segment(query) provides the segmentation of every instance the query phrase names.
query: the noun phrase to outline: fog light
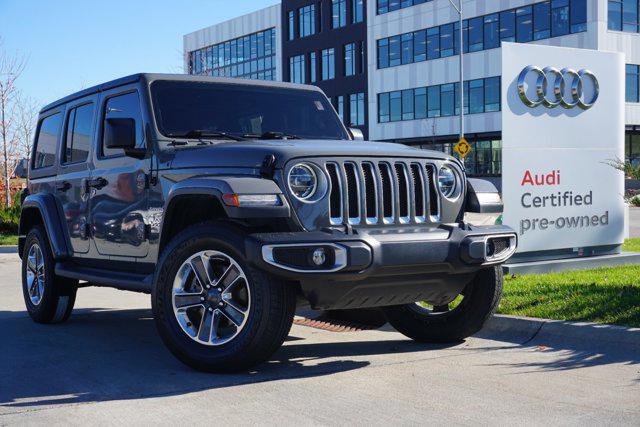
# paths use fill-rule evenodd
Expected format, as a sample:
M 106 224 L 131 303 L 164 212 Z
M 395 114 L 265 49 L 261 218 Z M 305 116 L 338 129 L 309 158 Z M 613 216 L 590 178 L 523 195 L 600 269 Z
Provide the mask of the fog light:
M 318 248 L 313 251 L 312 258 L 313 263 L 317 266 L 319 266 L 323 265 L 326 261 L 326 257 L 325 250 L 322 248 Z

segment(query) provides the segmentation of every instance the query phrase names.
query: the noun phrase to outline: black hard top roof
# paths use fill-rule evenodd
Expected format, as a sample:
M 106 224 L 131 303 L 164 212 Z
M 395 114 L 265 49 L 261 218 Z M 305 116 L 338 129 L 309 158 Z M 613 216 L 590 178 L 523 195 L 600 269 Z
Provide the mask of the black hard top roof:
M 139 82 L 145 82 L 149 84 L 156 80 L 190 81 L 235 84 L 296 89 L 320 91 L 318 87 L 314 86 L 283 82 L 256 80 L 250 79 L 201 76 L 197 76 L 182 74 L 140 73 L 139 73 L 116 79 L 84 89 L 57 100 L 43 107 L 40 113 L 43 113 L 54 108 L 79 98 L 128 84 Z

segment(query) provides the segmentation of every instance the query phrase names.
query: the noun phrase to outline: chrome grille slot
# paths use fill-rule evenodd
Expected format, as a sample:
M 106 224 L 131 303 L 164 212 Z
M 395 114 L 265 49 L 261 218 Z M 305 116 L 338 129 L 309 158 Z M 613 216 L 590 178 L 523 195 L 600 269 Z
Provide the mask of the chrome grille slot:
M 424 179 L 421 166 L 418 164 L 413 163 L 410 167 L 411 176 L 413 184 L 414 203 L 415 209 L 414 216 L 416 223 L 421 223 L 425 221 L 425 202 Z
M 410 194 L 409 181 L 407 175 L 406 167 L 404 163 L 396 163 L 394 167 L 398 185 L 398 195 L 399 217 L 400 223 L 408 223 L 410 220 Z
M 340 224 L 343 222 L 342 203 L 342 187 L 337 165 L 329 162 L 326 166 L 329 177 L 331 187 L 329 205 L 330 221 L 332 225 Z
M 330 186 L 328 201 L 329 215 L 331 225 L 348 224 L 352 225 L 399 224 L 416 224 L 439 221 L 439 194 L 436 187 L 436 166 L 419 159 L 398 160 L 384 159 L 375 162 L 367 159 L 355 159 L 343 161 L 329 161 L 325 164 Z
M 350 224 L 360 224 L 360 194 L 359 175 L 355 164 L 347 161 L 344 165 L 346 178 L 346 182 L 348 206 L 348 220 Z
M 365 162 L 361 164 L 364 180 L 365 202 L 365 217 L 368 224 L 374 224 L 378 222 L 378 198 L 377 181 L 374 172 L 374 165 L 368 162 Z
M 429 196 L 429 213 L 433 221 L 439 219 L 439 199 L 438 195 L 436 177 L 435 170 L 435 166 L 431 165 L 426 165 L 427 177 L 427 183 L 429 190 L 428 194 Z
M 383 219 L 384 223 L 394 223 L 394 202 L 395 198 L 393 180 L 389 164 L 385 163 L 380 163 L 379 166 L 382 184 Z

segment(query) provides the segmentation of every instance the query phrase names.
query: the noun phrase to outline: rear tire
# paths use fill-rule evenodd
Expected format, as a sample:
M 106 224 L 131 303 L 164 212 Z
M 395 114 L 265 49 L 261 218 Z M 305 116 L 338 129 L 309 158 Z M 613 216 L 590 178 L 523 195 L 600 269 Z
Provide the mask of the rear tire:
M 193 226 L 182 232 L 170 242 L 163 252 L 158 265 L 152 296 L 152 306 L 156 325 L 162 340 L 175 357 L 192 368 L 203 371 L 224 373 L 245 370 L 268 359 L 282 345 L 290 330 L 294 316 L 297 290 L 293 285 L 270 276 L 250 266 L 244 253 L 244 234 L 229 224 L 206 223 Z M 236 279 L 223 280 L 230 268 Z M 199 266 L 207 267 L 197 276 Z M 193 300 L 183 303 L 185 297 Z
M 22 285 L 25 304 L 30 317 L 37 323 L 60 323 L 66 321 L 70 316 L 75 303 L 78 281 L 58 276 L 54 272 L 55 264 L 45 230 L 40 226 L 34 226 L 27 235 L 22 256 Z
M 447 343 L 458 342 L 480 331 L 486 322 L 496 310 L 501 299 L 503 288 L 503 275 L 501 266 L 480 270 L 475 277 L 463 290 L 464 297 L 458 306 L 449 311 L 428 310 L 415 303 L 400 306 L 384 307 L 383 310 L 390 324 L 397 330 L 406 336 L 420 342 L 433 343 Z

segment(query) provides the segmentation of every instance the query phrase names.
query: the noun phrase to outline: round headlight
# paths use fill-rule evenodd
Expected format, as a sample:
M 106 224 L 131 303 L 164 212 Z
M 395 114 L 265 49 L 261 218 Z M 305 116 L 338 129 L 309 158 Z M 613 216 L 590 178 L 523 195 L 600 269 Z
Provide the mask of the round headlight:
M 316 192 L 318 185 L 318 181 L 314 168 L 304 163 L 300 163 L 295 165 L 290 169 L 288 177 L 288 183 L 291 193 L 297 198 L 303 201 L 310 199 Z
M 442 166 L 439 171 L 438 178 L 438 185 L 441 193 L 444 197 L 449 198 L 456 198 L 458 191 L 458 181 L 456 173 L 448 166 Z

